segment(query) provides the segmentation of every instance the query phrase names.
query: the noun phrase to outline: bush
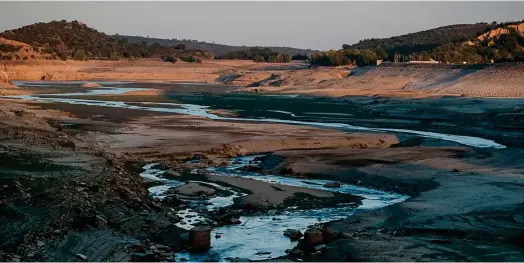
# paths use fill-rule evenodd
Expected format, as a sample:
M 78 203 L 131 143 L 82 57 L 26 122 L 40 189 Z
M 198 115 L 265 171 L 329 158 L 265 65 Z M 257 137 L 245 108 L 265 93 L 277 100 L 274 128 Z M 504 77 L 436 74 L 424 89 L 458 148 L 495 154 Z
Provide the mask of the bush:
M 264 57 L 263 57 L 259 55 L 255 55 L 253 58 L 253 61 L 256 62 L 265 62 L 265 61 Z
M 0 51 L 3 52 L 14 52 L 18 51 L 22 48 L 21 46 L 17 46 L 8 44 L 0 44 Z
M 84 50 L 79 49 L 81 50 L 78 50 L 74 53 L 73 58 L 73 59 L 78 61 L 82 61 L 86 59 L 86 55 L 84 51 Z
M 181 56 L 180 59 L 181 60 L 185 62 L 194 63 L 200 63 L 203 61 L 199 58 L 191 55 L 183 55 L 185 56 Z
M 169 56 L 162 57 L 162 59 L 164 62 L 168 62 L 175 63 L 177 62 L 177 59 L 175 57 L 171 56 L 167 55 Z
M 67 56 L 63 53 L 59 53 L 57 54 L 58 56 L 61 60 L 66 61 L 67 60 Z
M 116 52 L 114 52 L 110 54 L 109 59 L 115 61 L 121 60 L 120 59 L 120 53 Z
M 54 51 L 51 47 L 45 47 L 43 50 L 43 52 L 47 54 L 51 54 L 55 52 Z

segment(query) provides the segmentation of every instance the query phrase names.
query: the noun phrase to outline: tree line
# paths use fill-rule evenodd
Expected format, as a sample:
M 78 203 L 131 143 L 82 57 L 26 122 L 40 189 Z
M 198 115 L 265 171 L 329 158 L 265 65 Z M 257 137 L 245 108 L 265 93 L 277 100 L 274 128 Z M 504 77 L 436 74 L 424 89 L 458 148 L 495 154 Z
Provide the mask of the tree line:
M 289 63 L 292 59 L 290 55 L 273 51 L 269 48 L 252 48 L 248 50 L 240 50 L 229 52 L 220 57 L 216 57 L 216 59 L 230 59 L 251 60 L 258 62 L 282 63 Z

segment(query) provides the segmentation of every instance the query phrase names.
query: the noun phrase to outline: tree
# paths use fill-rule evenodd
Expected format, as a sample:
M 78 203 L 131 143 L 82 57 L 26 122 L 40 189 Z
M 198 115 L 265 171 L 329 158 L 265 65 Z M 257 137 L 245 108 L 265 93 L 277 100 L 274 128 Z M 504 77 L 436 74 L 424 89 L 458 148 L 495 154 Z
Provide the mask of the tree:
M 77 50 L 75 53 L 74 52 L 73 59 L 78 61 L 82 61 L 86 59 L 86 55 L 84 51 L 85 50 L 79 49 L 81 50 Z
M 120 53 L 116 52 L 114 52 L 110 54 L 109 59 L 112 60 L 116 61 L 120 60 Z
M 375 55 L 379 58 L 377 59 L 386 59 L 388 56 L 386 52 L 382 48 L 378 47 L 372 50 L 377 54 Z
M 265 61 L 264 57 L 263 57 L 259 55 L 255 55 L 253 58 L 253 61 L 256 62 L 265 62 Z

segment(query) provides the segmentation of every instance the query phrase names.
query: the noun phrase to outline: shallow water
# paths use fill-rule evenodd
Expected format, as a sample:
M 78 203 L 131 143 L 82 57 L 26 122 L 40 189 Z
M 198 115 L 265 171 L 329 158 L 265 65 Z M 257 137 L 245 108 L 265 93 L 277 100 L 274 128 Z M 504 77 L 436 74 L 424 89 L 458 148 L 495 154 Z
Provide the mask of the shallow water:
M 305 210 L 289 209 L 280 215 L 250 216 L 241 217 L 241 225 L 224 226 L 213 229 L 211 234 L 212 238 L 212 247 L 209 251 L 201 253 L 193 253 L 185 252 L 177 253 L 177 258 L 184 258 L 190 261 L 203 261 L 208 260 L 225 261 L 229 257 L 238 257 L 253 260 L 260 260 L 284 256 L 285 250 L 295 247 L 297 242 L 283 236 L 283 232 L 289 228 L 305 231 L 307 227 L 317 223 L 322 223 L 345 218 L 359 210 L 376 209 L 406 200 L 408 196 L 346 184 L 342 184 L 340 188 L 325 188 L 322 184 L 332 181 L 322 180 L 300 179 L 277 176 L 260 175 L 256 173 L 243 171 L 239 169 L 253 162 L 258 156 L 250 156 L 236 158 L 230 161 L 229 166 L 218 168 L 208 168 L 210 172 L 220 176 L 234 176 L 248 178 L 274 184 L 289 185 L 349 194 L 363 197 L 362 205 L 357 208 L 349 205 L 329 208 Z M 208 210 L 233 205 L 233 199 L 244 195 L 226 187 L 206 182 L 197 182 L 210 185 L 222 190 L 230 190 L 232 194 L 226 197 L 214 197 L 207 200 L 212 205 L 206 205 Z M 161 178 L 160 170 L 154 168 L 156 164 L 150 164 L 143 167 L 145 171 L 140 175 L 147 179 L 158 178 L 160 182 L 165 183 L 164 193 L 170 188 L 179 186 L 180 182 Z M 182 222 L 175 225 L 185 229 L 191 229 L 195 223 L 205 220 L 203 216 L 193 209 L 186 209 L 177 214 L 183 218 Z M 153 197 L 163 196 L 153 187 L 148 189 Z M 214 238 L 219 234 L 221 238 Z
M 476 137 L 413 130 L 407 129 L 379 128 L 356 126 L 344 123 L 302 121 L 285 119 L 269 118 L 252 118 L 224 117 L 209 113 L 209 106 L 205 106 L 193 104 L 165 103 L 160 103 L 148 102 L 147 104 L 152 106 L 140 106 L 139 102 L 106 101 L 100 100 L 85 100 L 81 99 L 59 98 L 64 96 L 99 95 L 116 95 L 139 90 L 148 90 L 144 88 L 106 87 L 100 89 L 91 89 L 87 92 L 83 93 L 56 94 L 11 96 L 6 97 L 28 100 L 56 102 L 85 105 L 110 107 L 134 109 L 158 112 L 165 112 L 204 117 L 215 120 L 242 121 L 276 123 L 301 125 L 344 130 L 401 133 L 411 134 L 423 137 L 449 141 L 480 148 L 504 148 L 506 147 L 492 140 Z M 274 112 L 288 115 L 292 117 L 297 117 L 294 113 L 286 111 L 276 110 L 271 110 Z M 166 106 L 171 106 L 174 108 L 164 107 Z M 24 83 L 20 82 L 21 86 Z

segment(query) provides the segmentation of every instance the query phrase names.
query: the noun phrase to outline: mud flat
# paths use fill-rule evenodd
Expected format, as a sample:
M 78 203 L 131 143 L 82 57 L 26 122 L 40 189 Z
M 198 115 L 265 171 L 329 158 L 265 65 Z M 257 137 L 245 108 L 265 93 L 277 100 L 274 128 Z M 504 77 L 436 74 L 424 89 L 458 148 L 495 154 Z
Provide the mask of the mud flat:
M 524 164 L 519 161 L 524 157 L 521 108 L 524 104 L 521 99 L 484 99 L 450 98 L 410 100 L 369 97 L 322 98 L 291 96 L 191 92 L 187 89 L 177 93 L 176 85 L 160 95 L 125 96 L 126 87 L 108 84 L 106 88 L 82 90 L 64 87 L 44 87 L 59 90 L 58 94 L 2 99 L 3 156 L 17 156 L 19 175 L 27 162 L 25 155 L 14 154 L 14 143 L 35 155 L 35 145 L 59 150 L 60 156 L 41 151 L 36 159 L 53 165 L 64 164 L 68 167 L 56 172 L 65 179 L 53 179 L 52 190 L 34 195 L 39 186 L 29 179 L 24 187 L 2 199 L 4 207 L 28 214 L 23 217 L 1 219 L 8 224 L 19 225 L 40 214 L 23 206 L 22 200 L 36 201 L 37 196 L 47 196 L 56 211 L 63 209 L 62 195 L 52 194 L 63 188 L 71 192 L 73 203 L 89 201 L 93 222 L 76 228 L 68 223 L 50 228 L 41 225 L 25 232 L 36 238 L 16 241 L 6 238 L 2 256 L 6 259 L 73 259 L 78 253 L 97 260 L 118 260 L 225 259 L 265 259 L 283 256 L 289 259 L 320 261 L 411 261 L 416 260 L 495 261 L 522 261 Z M 302 246 L 304 241 L 292 242 L 281 234 L 287 222 L 302 231 L 310 226 L 329 230 L 333 237 L 316 251 Z M 185 252 L 185 231 L 194 224 L 209 224 L 214 230 L 212 252 L 199 255 Z M 376 201 L 398 200 L 366 209 L 366 200 L 375 195 L 392 197 Z M 73 214 L 47 216 L 50 222 L 75 222 Z M 73 163 L 87 182 L 66 179 Z M 232 236 L 239 236 L 249 249 L 241 255 Z M 266 250 L 256 248 L 259 235 L 270 241 Z M 17 177 L 10 175 L 4 182 L 16 189 Z M 69 233 L 51 238 L 39 238 L 55 231 Z M 149 84 L 133 83 L 132 89 L 149 89 Z M 257 153 L 265 155 L 256 159 L 244 157 Z M 33 171 L 28 178 L 38 178 L 42 173 Z M 221 221 L 222 215 L 227 215 L 228 225 Z M 298 206 L 306 197 L 308 201 L 305 207 Z M 97 255 L 92 246 L 103 247 Z M 342 215 L 332 210 L 343 209 Z M 100 243 L 92 243 L 110 235 Z

